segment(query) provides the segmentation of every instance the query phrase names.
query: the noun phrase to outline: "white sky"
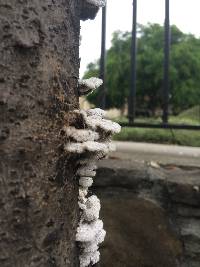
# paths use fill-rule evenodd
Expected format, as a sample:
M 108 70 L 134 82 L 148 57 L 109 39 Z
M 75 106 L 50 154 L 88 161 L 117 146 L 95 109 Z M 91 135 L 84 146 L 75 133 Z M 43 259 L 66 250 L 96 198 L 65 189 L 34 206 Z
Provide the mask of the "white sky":
M 170 23 L 175 25 L 181 30 L 186 33 L 190 32 L 196 35 L 196 36 L 200 36 L 200 0 L 170 0 Z M 98 14 L 94 21 L 90 21 L 81 22 L 81 35 L 82 37 L 80 49 L 81 64 L 80 69 L 80 76 L 82 76 L 85 70 L 88 63 L 92 62 L 100 57 L 101 33 L 101 10 Z M 113 32 L 117 30 L 127 31 L 131 31 L 132 23 L 132 0 L 107 0 L 107 30 L 106 39 L 107 37 L 106 47 L 109 48 Z M 149 22 L 163 24 L 164 20 L 164 12 L 165 0 L 138 0 L 138 9 L 137 22 L 142 24 L 146 24 Z

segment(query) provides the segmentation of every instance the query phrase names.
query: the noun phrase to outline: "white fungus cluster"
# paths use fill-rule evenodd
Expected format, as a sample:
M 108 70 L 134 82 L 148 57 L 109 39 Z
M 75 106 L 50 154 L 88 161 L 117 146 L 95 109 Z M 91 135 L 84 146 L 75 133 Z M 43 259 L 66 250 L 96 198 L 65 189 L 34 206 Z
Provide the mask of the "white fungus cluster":
M 88 79 L 79 80 L 78 82 L 79 92 L 79 96 L 84 95 L 86 95 L 93 92 L 96 89 L 102 85 L 103 81 L 101 79 L 94 77 L 92 77 Z
M 78 155 L 79 159 L 78 163 L 79 167 L 76 174 L 79 178 L 79 198 L 78 202 L 81 213 L 80 221 L 77 230 L 76 237 L 76 241 L 78 241 L 80 246 L 80 254 L 79 258 L 80 262 L 80 267 L 85 267 L 95 264 L 99 261 L 100 255 L 98 250 L 99 244 L 103 242 L 106 234 L 105 230 L 103 228 L 103 222 L 99 219 L 100 205 L 99 199 L 94 195 L 88 197 L 88 188 L 92 185 L 96 172 L 97 167 L 95 163 L 98 159 L 105 157 L 110 150 L 110 144 L 111 136 L 116 133 L 119 133 L 121 129 L 120 125 L 104 118 L 106 112 L 98 108 L 90 109 L 86 111 L 82 110 L 78 110 L 74 111 L 76 115 L 78 114 L 81 118 L 85 129 L 77 129 L 74 127 L 67 127 L 63 129 L 69 141 L 64 147 L 65 151 L 68 153 Z M 93 79 L 94 85 L 88 84 L 89 88 L 96 87 L 96 80 Z M 100 81 L 98 85 L 101 85 Z
M 106 3 L 106 0 L 87 0 L 85 1 L 91 4 L 96 6 L 97 7 L 104 7 Z

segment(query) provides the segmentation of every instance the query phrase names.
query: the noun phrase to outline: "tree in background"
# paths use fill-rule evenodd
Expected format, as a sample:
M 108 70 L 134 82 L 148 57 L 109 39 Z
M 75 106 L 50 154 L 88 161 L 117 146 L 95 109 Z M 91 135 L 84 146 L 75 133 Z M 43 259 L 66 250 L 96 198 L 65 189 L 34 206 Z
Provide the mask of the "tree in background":
M 185 34 L 178 29 L 174 24 L 171 28 L 171 51 L 170 74 L 170 102 L 173 112 L 176 113 L 193 106 L 199 104 L 200 92 L 199 88 L 200 86 L 200 39 L 197 38 L 190 34 Z M 140 109 L 147 109 L 154 115 L 156 109 L 161 108 L 162 103 L 163 69 L 163 63 L 164 57 L 163 53 L 164 39 L 164 28 L 158 24 L 149 24 L 146 26 L 142 25 L 138 25 L 137 51 L 137 107 Z M 122 109 L 127 102 L 130 85 L 130 65 L 131 33 L 118 31 L 113 34 L 113 36 L 111 48 L 107 52 L 107 60 L 106 65 L 107 79 L 106 83 L 107 91 L 107 108 L 115 107 Z M 99 70 L 99 61 L 88 64 L 85 77 L 98 74 Z M 100 91 L 88 97 L 89 101 L 96 104 L 99 100 Z

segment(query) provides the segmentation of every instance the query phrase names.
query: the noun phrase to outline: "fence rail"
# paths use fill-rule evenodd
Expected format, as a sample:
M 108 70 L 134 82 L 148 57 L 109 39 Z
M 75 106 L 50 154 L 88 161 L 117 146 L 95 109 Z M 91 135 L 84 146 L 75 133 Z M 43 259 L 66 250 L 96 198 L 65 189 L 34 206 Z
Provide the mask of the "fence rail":
M 155 128 L 170 129 L 200 130 L 200 122 L 199 125 L 181 124 L 173 124 L 169 123 L 169 106 L 170 84 L 169 70 L 170 62 L 170 0 L 165 0 L 165 9 L 164 32 L 164 44 L 163 51 L 164 55 L 163 70 L 162 110 L 162 122 L 156 124 L 152 123 L 135 122 L 136 114 L 136 104 L 137 106 L 136 92 L 137 88 L 136 87 L 137 74 L 136 69 L 137 47 L 137 0 L 133 0 L 133 15 L 132 34 L 131 57 L 131 82 L 129 95 L 128 110 L 128 116 L 129 122 L 125 123 L 121 123 L 122 126 L 127 127 Z M 104 81 L 104 85 L 102 88 L 102 98 L 101 105 L 104 109 L 106 105 L 106 89 L 105 85 L 106 75 L 105 69 L 106 55 L 106 6 L 102 10 L 102 30 L 101 49 L 100 72 L 100 76 Z
M 129 123 L 131 122 L 125 123 L 123 123 L 123 122 L 119 124 L 123 127 L 130 127 L 145 128 L 162 129 L 172 129 L 189 130 L 200 130 L 200 125 L 193 125 L 179 124 L 161 123 L 158 124 L 137 122 Z

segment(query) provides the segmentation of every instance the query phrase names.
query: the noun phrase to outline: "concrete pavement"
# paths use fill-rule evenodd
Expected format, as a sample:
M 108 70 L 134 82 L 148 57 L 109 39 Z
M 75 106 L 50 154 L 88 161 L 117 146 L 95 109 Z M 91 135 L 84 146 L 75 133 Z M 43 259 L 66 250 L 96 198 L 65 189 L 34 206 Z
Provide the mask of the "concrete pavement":
M 200 148 L 194 147 L 189 147 L 173 145 L 154 144 L 148 143 L 124 142 L 114 141 L 113 143 L 116 147 L 116 151 L 111 153 L 110 156 L 112 158 L 119 158 L 143 162 L 146 161 L 152 161 L 157 162 L 163 164 L 170 164 L 190 166 L 196 166 L 200 167 Z

